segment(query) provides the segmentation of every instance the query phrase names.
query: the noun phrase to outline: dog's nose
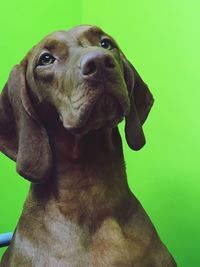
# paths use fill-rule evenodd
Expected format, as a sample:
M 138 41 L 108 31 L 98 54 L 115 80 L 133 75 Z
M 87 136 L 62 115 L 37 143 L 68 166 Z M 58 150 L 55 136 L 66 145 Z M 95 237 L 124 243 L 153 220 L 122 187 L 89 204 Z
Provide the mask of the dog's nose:
M 92 51 L 82 56 L 80 64 L 81 72 L 82 75 L 84 79 L 95 80 L 99 80 L 105 78 L 106 74 L 109 74 L 107 73 L 112 72 L 116 65 L 114 59 L 111 54 L 106 53 L 103 51 Z

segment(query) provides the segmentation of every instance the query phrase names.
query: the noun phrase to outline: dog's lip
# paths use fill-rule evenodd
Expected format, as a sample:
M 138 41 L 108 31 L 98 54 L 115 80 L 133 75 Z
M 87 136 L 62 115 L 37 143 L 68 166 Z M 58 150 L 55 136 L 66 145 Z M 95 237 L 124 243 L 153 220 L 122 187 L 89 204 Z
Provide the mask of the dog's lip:
M 122 121 L 126 114 L 127 114 L 128 110 L 127 103 L 126 105 L 125 101 L 122 101 L 114 95 L 110 93 L 103 93 L 95 99 L 92 104 L 88 104 L 83 107 L 82 116 L 81 114 L 79 120 L 82 122 L 77 126 L 64 125 L 65 128 L 71 133 L 76 135 L 84 133 L 87 130 L 92 113 L 95 109 L 95 107 L 102 98 L 103 97 L 107 97 L 112 98 L 114 103 L 117 107 L 118 115 L 118 122 Z M 108 127 L 112 125 L 112 122 L 108 120 L 105 124 L 105 126 L 109 126 Z

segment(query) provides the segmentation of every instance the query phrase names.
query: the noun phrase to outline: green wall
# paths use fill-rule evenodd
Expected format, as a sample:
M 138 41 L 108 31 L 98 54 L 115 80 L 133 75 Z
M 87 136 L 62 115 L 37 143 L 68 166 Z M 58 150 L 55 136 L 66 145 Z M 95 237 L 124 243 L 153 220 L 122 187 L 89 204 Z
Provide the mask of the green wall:
M 200 135 L 200 126 L 198 122 L 198 116 L 200 116 L 200 92 L 199 88 L 200 80 L 199 69 L 200 55 L 199 51 L 200 43 L 200 4 L 199 0 L 181 1 L 142 0 L 108 1 L 81 0 L 72 2 L 58 0 L 54 5 L 46 1 L 32 1 L 27 5 L 25 1 L 12 0 L 12 4 L 7 2 L 0 5 L 1 14 L 0 21 L 0 51 L 3 51 L 0 62 L 0 88 L 2 88 L 12 66 L 20 60 L 29 48 L 46 34 L 54 30 L 63 29 L 82 23 L 97 24 L 114 37 L 118 42 L 121 48 L 149 86 L 155 98 L 155 104 L 144 128 L 146 134 L 147 144 L 140 152 L 133 152 L 127 146 L 123 137 L 125 156 L 130 187 L 140 200 L 153 221 L 162 239 L 176 259 L 180 267 L 200 267 L 199 243 L 200 237 L 200 176 L 199 159 L 200 143 L 198 139 Z M 12 231 L 16 225 L 28 188 L 28 182 L 20 178 L 15 172 L 15 164 L 1 154 L 0 159 L 0 232 Z M 123 135 L 123 122 L 119 129 Z

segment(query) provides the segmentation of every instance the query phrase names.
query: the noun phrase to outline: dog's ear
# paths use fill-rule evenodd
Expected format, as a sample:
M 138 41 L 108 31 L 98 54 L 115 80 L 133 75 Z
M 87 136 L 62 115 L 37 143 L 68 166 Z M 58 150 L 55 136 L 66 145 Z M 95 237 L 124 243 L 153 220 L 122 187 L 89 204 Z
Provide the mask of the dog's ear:
M 126 117 L 125 130 L 125 134 L 127 142 L 130 148 L 134 150 L 138 150 L 142 148 L 145 144 L 145 138 L 142 126 L 146 119 L 149 113 L 154 101 L 153 97 L 147 86 L 141 78 L 137 71 L 132 65 L 125 57 L 122 53 L 122 59 L 124 70 L 124 76 L 128 91 L 129 91 L 130 103 L 130 112 Z
M 0 151 L 1 151 L 16 162 L 16 171 L 25 178 L 35 183 L 39 183 L 45 181 L 48 177 L 50 175 L 52 159 L 51 151 L 46 130 L 43 126 L 34 110 L 33 106 L 29 97 L 26 85 L 25 73 L 26 69 L 26 63 L 20 65 L 16 65 L 11 72 L 8 80 L 0 96 Z

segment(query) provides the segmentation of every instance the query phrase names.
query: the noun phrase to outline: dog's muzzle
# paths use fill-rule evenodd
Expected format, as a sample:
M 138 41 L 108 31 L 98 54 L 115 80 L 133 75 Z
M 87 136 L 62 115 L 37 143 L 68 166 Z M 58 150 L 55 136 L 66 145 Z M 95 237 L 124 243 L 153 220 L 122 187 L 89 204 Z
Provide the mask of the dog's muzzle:
M 98 129 L 104 127 L 108 127 L 115 128 L 119 122 L 123 120 L 124 117 L 129 109 L 129 101 L 125 93 L 126 89 L 124 89 L 125 85 L 123 81 L 122 75 L 119 74 L 121 70 L 118 63 L 114 57 L 109 51 L 102 49 L 98 49 L 89 52 L 83 55 L 80 59 L 79 72 L 82 83 L 86 86 L 87 90 L 87 96 L 85 99 L 85 103 L 83 103 L 77 117 L 77 122 L 76 126 L 66 128 L 70 131 L 75 134 L 81 134 L 86 132 L 89 130 Z
M 82 57 L 80 61 L 80 70 L 82 77 L 85 81 L 92 82 L 98 81 L 99 82 L 104 82 L 111 75 L 112 75 L 114 71 L 115 73 L 116 63 L 113 57 L 106 51 L 105 53 L 102 48 L 102 50 L 96 50 L 88 53 L 83 56 Z

